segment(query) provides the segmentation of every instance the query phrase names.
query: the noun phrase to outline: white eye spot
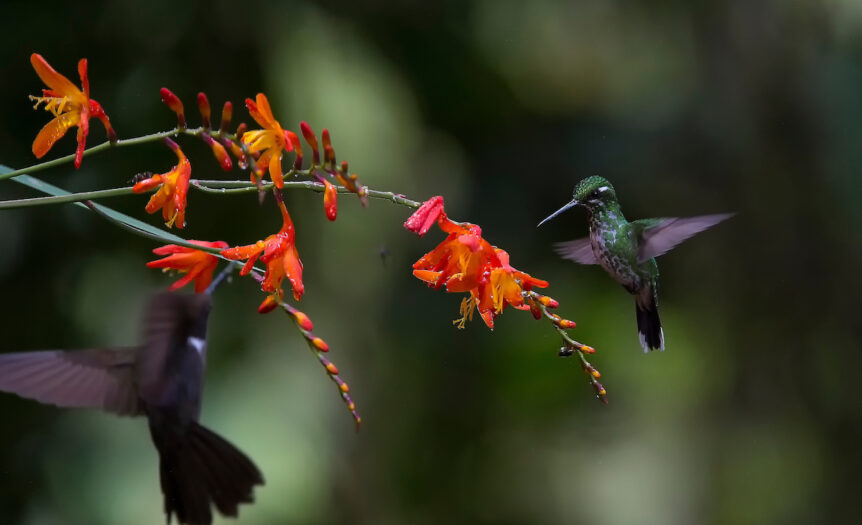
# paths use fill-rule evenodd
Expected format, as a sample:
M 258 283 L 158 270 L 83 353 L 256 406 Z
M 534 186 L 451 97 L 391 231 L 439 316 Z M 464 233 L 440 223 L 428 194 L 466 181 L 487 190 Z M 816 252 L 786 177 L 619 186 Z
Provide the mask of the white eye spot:
M 201 338 L 195 337 L 188 337 L 188 344 L 194 348 L 199 354 L 202 354 L 205 348 L 206 344 L 205 340 Z
M 596 191 L 601 193 L 602 192 L 608 191 L 610 188 L 607 186 L 601 186 L 603 187 L 599 187 Z

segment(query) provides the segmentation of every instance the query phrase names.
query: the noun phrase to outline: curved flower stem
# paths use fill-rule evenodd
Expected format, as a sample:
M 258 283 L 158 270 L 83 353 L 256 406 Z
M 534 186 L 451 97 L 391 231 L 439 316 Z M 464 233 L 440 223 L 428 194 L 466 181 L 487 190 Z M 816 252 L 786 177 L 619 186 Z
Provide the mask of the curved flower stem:
M 540 294 L 532 291 L 527 292 L 523 292 L 524 296 L 533 300 L 542 313 L 552 324 L 563 340 L 565 347 L 560 351 L 560 356 L 565 357 L 572 355 L 573 351 L 578 356 L 580 363 L 596 393 L 601 402 L 605 404 L 608 403 L 606 390 L 598 380 L 599 373 L 586 358 L 586 354 L 596 352 L 593 348 L 578 342 L 570 337 L 567 331 L 559 326 L 554 321 L 554 314 L 551 313 L 548 308 L 539 301 Z
M 104 211 L 99 205 L 90 200 L 86 200 L 82 203 L 93 212 L 110 222 L 130 232 L 156 241 L 162 243 L 166 242 L 164 238 L 121 221 L 117 220 L 109 214 Z M 220 255 L 220 249 L 216 248 L 211 248 L 194 244 L 186 240 L 171 240 L 170 242 L 173 244 L 211 253 L 225 260 L 229 260 Z
M 87 192 L 75 193 L 67 195 L 0 201 L 0 209 L 10 209 L 45 205 L 71 203 L 132 194 L 132 187 L 117 188 Z
M 72 203 L 134 194 L 131 186 L 125 187 L 77 193 L 59 196 L 42 197 L 0 201 L 0 210 L 46 205 Z M 272 183 L 267 183 L 259 187 L 250 182 L 242 181 L 192 180 L 190 186 L 202 192 L 217 194 L 252 193 L 272 188 Z M 400 194 L 375 190 L 367 190 L 368 197 L 386 200 L 415 209 L 419 207 L 421 203 L 411 200 Z M 283 183 L 285 189 L 306 189 L 318 192 L 324 192 L 324 185 L 320 183 L 311 181 L 291 181 Z M 348 189 L 342 186 L 336 186 L 338 193 L 353 193 Z
M 240 181 L 198 180 L 191 180 L 191 186 L 203 192 L 219 194 L 253 193 L 272 188 L 272 183 L 265 183 L 259 187 L 250 182 Z M 420 207 L 422 203 L 410 199 L 401 194 L 368 189 L 365 194 L 371 198 L 387 200 L 414 209 Z M 322 192 L 326 189 L 322 183 L 311 181 L 287 181 L 283 183 L 285 189 L 295 188 L 300 189 L 307 189 L 317 192 Z M 337 193 L 353 193 L 349 188 L 336 185 Z
M 132 138 L 119 140 L 113 143 L 107 141 L 103 143 L 84 150 L 84 156 L 118 147 L 130 146 L 158 141 L 164 138 L 181 134 L 197 136 L 203 131 L 203 128 L 185 129 L 174 128 L 170 130 Z M 71 154 L 66 156 L 5 173 L 0 175 L 0 180 L 3 180 L 24 174 L 28 174 L 64 164 L 71 163 L 75 160 L 75 155 Z

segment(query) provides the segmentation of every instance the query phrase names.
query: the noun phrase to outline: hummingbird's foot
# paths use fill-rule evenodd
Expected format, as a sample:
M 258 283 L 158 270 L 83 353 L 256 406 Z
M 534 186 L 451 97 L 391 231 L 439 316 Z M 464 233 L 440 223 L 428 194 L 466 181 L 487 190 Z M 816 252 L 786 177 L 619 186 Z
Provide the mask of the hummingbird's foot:
M 568 346 L 564 346 L 560 348 L 558 355 L 560 357 L 569 357 L 573 355 L 574 353 L 574 349 Z

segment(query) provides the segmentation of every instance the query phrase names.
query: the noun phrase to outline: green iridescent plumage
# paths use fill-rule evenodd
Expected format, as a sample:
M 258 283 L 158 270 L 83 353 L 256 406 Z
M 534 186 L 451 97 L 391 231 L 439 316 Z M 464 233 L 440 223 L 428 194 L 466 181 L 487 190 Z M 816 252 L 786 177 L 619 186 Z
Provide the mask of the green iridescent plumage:
M 686 239 L 728 218 L 733 214 L 722 214 L 683 218 L 654 218 L 628 222 L 621 211 L 614 188 L 605 178 L 593 176 L 581 180 L 575 187 L 572 200 L 540 224 L 575 206 L 583 206 L 588 212 L 590 237 L 557 244 L 555 249 L 562 257 L 584 264 L 599 264 L 635 298 L 639 337 L 644 350 L 664 349 L 664 339 L 657 307 L 658 269 L 655 259 Z

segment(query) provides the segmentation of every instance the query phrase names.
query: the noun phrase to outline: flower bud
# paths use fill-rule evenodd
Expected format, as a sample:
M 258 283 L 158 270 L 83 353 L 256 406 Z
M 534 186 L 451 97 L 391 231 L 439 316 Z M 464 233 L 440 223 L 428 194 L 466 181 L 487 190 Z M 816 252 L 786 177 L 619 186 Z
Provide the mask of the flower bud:
M 178 129 L 186 129 L 186 123 L 183 105 L 180 99 L 172 92 L 163 86 L 160 91 L 161 99 L 169 108 L 172 111 L 177 115 L 178 121 Z
M 428 232 L 433 225 L 442 217 L 446 217 L 444 209 L 443 196 L 436 196 L 431 198 L 421 205 L 403 224 L 405 228 L 421 237 Z
M 200 136 L 205 143 L 210 147 L 214 156 L 221 166 L 224 171 L 230 171 L 232 168 L 232 162 L 228 154 L 223 145 L 218 142 L 206 132 L 202 132 Z
M 226 133 L 229 125 L 232 118 L 232 104 L 230 101 L 226 101 L 223 107 L 221 121 L 220 129 L 220 133 Z
M 530 298 L 529 297 L 528 302 L 530 307 L 530 311 L 535 320 L 540 320 L 542 317 L 542 311 L 537 302 Z
M 295 310 L 292 314 L 294 320 L 300 328 L 309 332 L 313 330 L 313 324 L 309 317 L 304 313 L 300 311 Z
M 571 329 L 576 327 L 576 323 L 570 320 L 565 319 L 561 319 L 557 324 L 561 329 Z
M 197 96 L 197 101 L 198 107 L 202 117 L 202 127 L 205 129 L 209 129 L 211 126 L 211 110 L 209 102 L 207 97 L 205 93 L 199 92 Z
M 303 121 L 300 124 L 301 133 L 312 150 L 312 161 L 314 165 L 319 165 L 320 161 L 319 150 L 317 138 L 307 122 Z
M 309 341 L 316 349 L 322 352 L 328 352 L 329 348 L 328 344 L 322 339 L 318 337 L 315 337 Z
M 243 170 L 248 167 L 248 161 L 246 155 L 238 144 L 226 137 L 222 137 L 222 142 L 225 146 L 230 152 L 237 160 L 238 167 Z
M 337 214 L 337 188 L 327 180 L 324 179 L 323 182 L 325 186 L 324 195 L 324 207 L 327 218 L 331 221 L 335 221 Z
M 546 296 L 540 296 L 538 299 L 541 304 L 548 308 L 555 309 L 559 307 L 559 302 L 550 297 Z
M 270 312 L 278 306 L 277 298 L 273 295 L 268 295 L 260 305 L 258 308 L 258 312 L 261 314 L 265 314 Z
M 331 169 L 335 170 L 336 159 L 334 150 L 331 144 L 330 135 L 328 129 L 323 129 L 322 134 L 322 140 L 324 152 L 324 164 Z
M 298 137 L 293 131 L 285 130 L 285 137 L 292 146 L 295 151 L 296 157 L 293 168 L 296 170 L 301 170 L 302 168 L 303 155 L 302 151 L 301 144 Z

